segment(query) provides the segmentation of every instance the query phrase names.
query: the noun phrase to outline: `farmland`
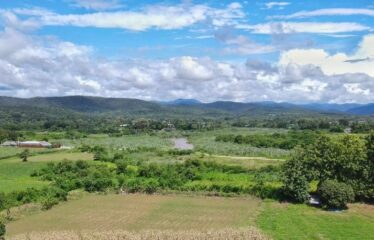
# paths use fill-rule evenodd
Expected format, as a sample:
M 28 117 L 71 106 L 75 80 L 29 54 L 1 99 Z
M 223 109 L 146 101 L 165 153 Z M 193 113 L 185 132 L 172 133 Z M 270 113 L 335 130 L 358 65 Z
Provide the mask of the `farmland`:
M 21 159 L 17 157 L 13 157 L 6 159 L 0 160 L 0 187 L 1 191 L 6 193 L 19 190 L 24 190 L 28 188 L 33 187 L 39 188 L 48 184 L 38 179 L 34 178 L 30 176 L 33 172 L 43 167 L 49 162 L 56 162 L 66 160 L 88 160 L 92 159 L 92 154 L 83 153 L 75 152 L 68 152 L 65 151 L 61 152 L 57 152 L 45 153 L 29 157 L 28 162 L 21 162 Z
M 33 232 L 36 236 L 54 232 L 58 237 L 65 232 L 70 235 L 97 232 L 102 234 L 109 231 L 113 234 L 117 232 L 126 231 L 133 234 L 155 231 L 168 232 L 176 234 L 187 231 L 202 232 L 209 230 L 213 232 L 228 229 L 233 232 L 238 232 L 255 227 L 261 231 L 262 235 L 266 235 L 274 239 L 322 239 L 372 239 L 374 209 L 370 206 L 355 204 L 349 210 L 341 212 L 327 212 L 303 205 L 284 204 L 270 201 L 263 201 L 251 197 L 233 198 L 211 197 L 180 195 L 136 195 L 91 195 L 64 203 L 46 212 L 35 213 L 20 220 L 8 224 L 8 235 L 17 239 L 22 239 L 23 234 Z
M 178 196 L 169 195 L 165 196 L 130 195 L 126 196 L 114 195 L 107 195 L 105 196 L 88 196 L 81 199 L 69 202 L 56 207 L 49 211 L 36 214 L 12 223 L 8 227 L 8 231 L 9 235 L 15 235 L 34 231 L 38 232 L 49 231 L 61 231 L 70 230 L 78 232 L 81 230 L 97 231 L 122 230 L 132 231 L 149 230 L 193 230 L 216 229 L 232 228 L 236 229 L 254 225 L 255 218 L 259 211 L 260 201 L 250 198 L 226 198 L 204 197 Z
M 242 236 L 250 236 L 254 239 L 369 239 L 372 228 L 373 210 L 370 205 L 360 204 L 351 204 L 348 210 L 332 212 L 308 206 L 304 204 L 282 203 L 278 201 L 282 196 L 279 191 L 283 187 L 281 167 L 290 162 L 294 150 L 254 147 L 249 144 L 216 141 L 216 137 L 227 134 L 252 136 L 267 135 L 277 133 L 285 134 L 286 130 L 262 129 L 224 128 L 219 130 L 207 131 L 186 131 L 143 133 L 119 137 L 115 137 L 104 134 L 95 134 L 77 139 L 58 139 L 61 144 L 74 147 L 70 150 L 45 150 L 33 151 L 27 162 L 22 162 L 20 158 L 11 154 L 0 161 L 0 187 L 4 193 L 10 196 L 27 196 L 28 192 L 22 193 L 29 188 L 40 189 L 50 186 L 48 196 L 39 191 L 33 200 L 17 200 L 9 215 L 4 211 L 2 215 L 6 221 L 7 236 L 11 239 L 54 239 L 70 237 L 72 239 L 95 239 L 95 236 L 132 236 L 128 238 L 150 236 L 164 236 L 164 240 L 171 236 L 182 236 L 181 239 L 204 239 L 210 232 L 224 238 L 247 239 Z M 185 137 L 195 147 L 191 150 L 174 149 L 172 137 Z M 334 142 L 342 140 L 344 135 L 330 134 Z M 315 192 L 317 182 L 310 183 Z M 365 136 L 361 135 L 354 141 L 361 141 Z

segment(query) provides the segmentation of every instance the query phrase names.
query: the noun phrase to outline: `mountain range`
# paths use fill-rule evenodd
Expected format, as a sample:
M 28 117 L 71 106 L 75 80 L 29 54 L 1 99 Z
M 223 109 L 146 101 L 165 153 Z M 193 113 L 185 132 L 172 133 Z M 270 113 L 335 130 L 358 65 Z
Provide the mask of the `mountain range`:
M 20 110 L 25 109 L 34 109 L 41 112 L 53 110 L 79 113 L 100 114 L 104 113 L 117 114 L 146 115 L 155 115 L 166 116 L 170 115 L 177 116 L 208 116 L 212 117 L 219 116 L 260 116 L 272 114 L 304 114 L 308 115 L 325 114 L 373 115 L 374 115 L 374 104 L 330 104 L 320 103 L 302 104 L 267 102 L 255 102 L 249 103 L 225 101 L 219 101 L 208 103 L 204 103 L 194 99 L 179 99 L 167 102 L 162 102 L 146 101 L 137 99 L 121 98 L 108 98 L 84 96 L 67 96 L 65 97 L 46 97 L 24 98 L 0 97 L 0 111 L 11 111 L 14 109 Z

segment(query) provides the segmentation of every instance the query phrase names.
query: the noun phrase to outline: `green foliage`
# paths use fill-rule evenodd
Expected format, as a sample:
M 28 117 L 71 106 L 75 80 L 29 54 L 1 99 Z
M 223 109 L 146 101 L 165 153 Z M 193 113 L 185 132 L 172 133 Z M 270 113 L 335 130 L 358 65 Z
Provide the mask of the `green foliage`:
M 30 153 L 29 149 L 26 149 L 20 153 L 20 158 L 21 158 L 23 162 L 27 162 L 29 155 L 30 157 Z
M 238 135 L 231 134 L 227 135 L 220 135 L 216 137 L 216 141 L 231 142 L 239 144 L 248 144 L 254 147 L 265 148 L 277 148 L 289 150 L 294 148 L 297 145 L 304 145 L 313 143 L 317 139 L 318 134 L 312 131 L 291 131 L 282 135 L 281 133 L 265 134 Z
M 290 200 L 302 203 L 307 201 L 309 197 L 308 188 L 308 181 L 305 175 L 306 170 L 300 161 L 293 159 L 286 162 L 283 167 L 283 181 L 284 185 L 283 189 L 284 191 L 284 195 Z
M 340 182 L 346 183 L 352 187 L 357 200 L 366 201 L 373 201 L 374 197 L 373 192 L 373 165 L 371 157 L 371 149 L 373 145 L 373 134 L 370 134 L 365 140 L 357 136 L 349 135 L 334 140 L 326 136 L 322 136 L 313 144 L 297 150 L 294 159 L 285 164 L 284 171 L 285 175 L 284 182 L 286 191 L 292 191 L 293 187 L 292 183 L 299 182 L 301 186 L 313 181 L 323 182 L 330 179 L 335 179 Z M 293 195 L 294 199 L 296 200 L 297 195 Z
M 327 180 L 320 183 L 317 191 L 321 199 L 322 205 L 324 208 L 329 209 L 343 209 L 347 208 L 347 203 L 353 202 L 354 198 L 354 193 L 352 187 L 344 183 L 338 182 L 334 180 Z
M 0 221 L 0 239 L 2 239 L 6 232 L 5 224 L 4 223 Z
M 64 161 L 57 163 L 50 163 L 44 168 L 40 170 L 33 173 L 33 176 L 37 176 L 44 180 L 52 181 L 53 184 L 66 191 L 69 191 L 77 189 L 82 188 L 89 192 L 102 191 L 115 186 L 113 179 L 115 178 L 114 172 L 108 167 L 104 165 L 96 165 L 90 164 L 85 161 L 78 161 L 74 162 Z

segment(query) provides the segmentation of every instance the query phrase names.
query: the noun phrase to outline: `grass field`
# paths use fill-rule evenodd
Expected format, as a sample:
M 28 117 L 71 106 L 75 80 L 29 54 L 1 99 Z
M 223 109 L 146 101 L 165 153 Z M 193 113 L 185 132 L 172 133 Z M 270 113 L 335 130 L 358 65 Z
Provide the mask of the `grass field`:
M 245 157 L 235 156 L 213 155 L 204 155 L 204 160 L 217 162 L 218 163 L 227 165 L 232 166 L 241 166 L 243 167 L 252 169 L 259 168 L 271 165 L 277 165 L 285 161 L 282 159 L 273 159 L 262 157 Z
M 36 170 L 41 168 L 51 161 L 74 160 L 89 160 L 93 158 L 92 154 L 84 153 L 68 152 L 65 151 L 61 152 L 55 152 L 43 154 L 35 156 L 29 157 L 28 162 L 22 162 L 20 158 L 14 157 L 8 159 L 4 159 L 0 160 L 0 192 L 4 192 L 7 193 L 13 191 L 26 189 L 30 187 L 34 187 L 37 188 L 42 187 L 48 184 L 47 182 L 38 180 L 38 179 L 30 176 L 32 172 Z
M 104 134 L 99 135 L 91 135 L 87 138 L 85 138 L 74 140 L 63 139 L 58 141 L 67 146 L 79 146 L 85 144 L 92 146 L 104 146 L 117 149 L 119 148 L 124 149 L 128 148 L 133 149 L 139 147 L 166 149 L 173 147 L 172 141 L 168 138 L 157 135 L 139 134 L 141 135 L 129 135 L 121 137 L 110 137 Z
M 108 195 L 104 196 L 90 195 L 78 200 L 70 201 L 55 207 L 51 210 L 34 214 L 14 222 L 9 223 L 7 226 L 8 236 L 13 236 L 19 234 L 30 232 L 63 231 L 105 231 L 120 230 L 133 231 L 156 230 L 171 230 L 176 231 L 217 229 L 215 230 L 231 228 L 235 229 L 242 228 L 247 228 L 254 225 L 256 217 L 260 209 L 260 201 L 253 198 L 225 198 L 196 196 L 160 195 Z
M 273 129 L 261 129 L 253 128 L 255 129 L 243 128 L 228 128 L 219 130 L 203 132 L 196 132 L 191 134 L 188 138 L 190 143 L 194 145 L 197 151 L 201 151 L 217 155 L 243 156 L 250 157 L 260 157 L 282 159 L 288 158 L 291 152 L 287 150 L 278 149 L 274 148 L 261 148 L 253 147 L 249 145 L 245 144 L 239 144 L 227 142 L 219 142 L 215 141 L 216 136 L 224 134 L 241 134 L 245 135 L 256 134 L 270 134 L 278 132 L 282 133 L 287 130 Z
M 24 150 L 23 148 L 9 147 L 0 147 L 0 160 L 16 156 Z M 53 149 L 40 149 L 36 148 L 34 149 L 30 149 L 31 154 L 49 153 L 50 152 L 57 151 Z
M 266 202 L 263 211 L 259 216 L 257 221 L 259 228 L 273 238 L 279 240 L 301 239 L 316 240 L 324 239 L 349 240 L 370 240 L 374 239 L 374 205 L 357 204 L 351 205 L 349 210 L 340 212 L 330 212 L 311 207 L 304 205 L 284 204 L 273 202 Z

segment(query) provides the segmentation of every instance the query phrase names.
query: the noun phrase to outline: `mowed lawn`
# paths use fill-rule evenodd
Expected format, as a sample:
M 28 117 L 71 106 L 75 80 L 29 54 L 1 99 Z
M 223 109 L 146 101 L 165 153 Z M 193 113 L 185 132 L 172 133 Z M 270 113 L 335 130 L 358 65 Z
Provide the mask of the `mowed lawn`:
M 9 236 L 33 232 L 60 231 L 97 231 L 120 230 L 134 231 L 153 230 L 197 230 L 237 228 L 243 228 L 255 225 L 255 219 L 260 209 L 260 201 L 253 198 L 232 198 L 193 196 L 169 195 L 146 195 L 137 194 L 133 195 L 90 195 L 78 200 L 67 202 L 57 206 L 48 211 L 38 213 L 8 224 L 7 231 Z
M 14 157 L 8 159 L 4 159 L 0 160 L 0 192 L 10 193 L 11 191 L 22 190 L 32 187 L 38 188 L 42 187 L 48 184 L 47 182 L 38 180 L 37 178 L 30 176 L 34 171 L 41 168 L 51 161 L 76 160 L 89 160 L 93 159 L 92 154 L 75 152 L 69 152 L 64 151 L 60 152 L 47 153 L 35 156 L 29 157 L 28 162 L 22 162 L 20 158 Z
M 354 204 L 347 211 L 335 212 L 325 211 L 305 205 L 288 204 L 273 202 L 266 202 L 263 211 L 259 216 L 257 222 L 258 227 L 265 233 L 274 239 L 279 240 L 303 239 L 312 240 L 323 240 L 327 239 L 336 240 L 374 240 L 374 205 Z

